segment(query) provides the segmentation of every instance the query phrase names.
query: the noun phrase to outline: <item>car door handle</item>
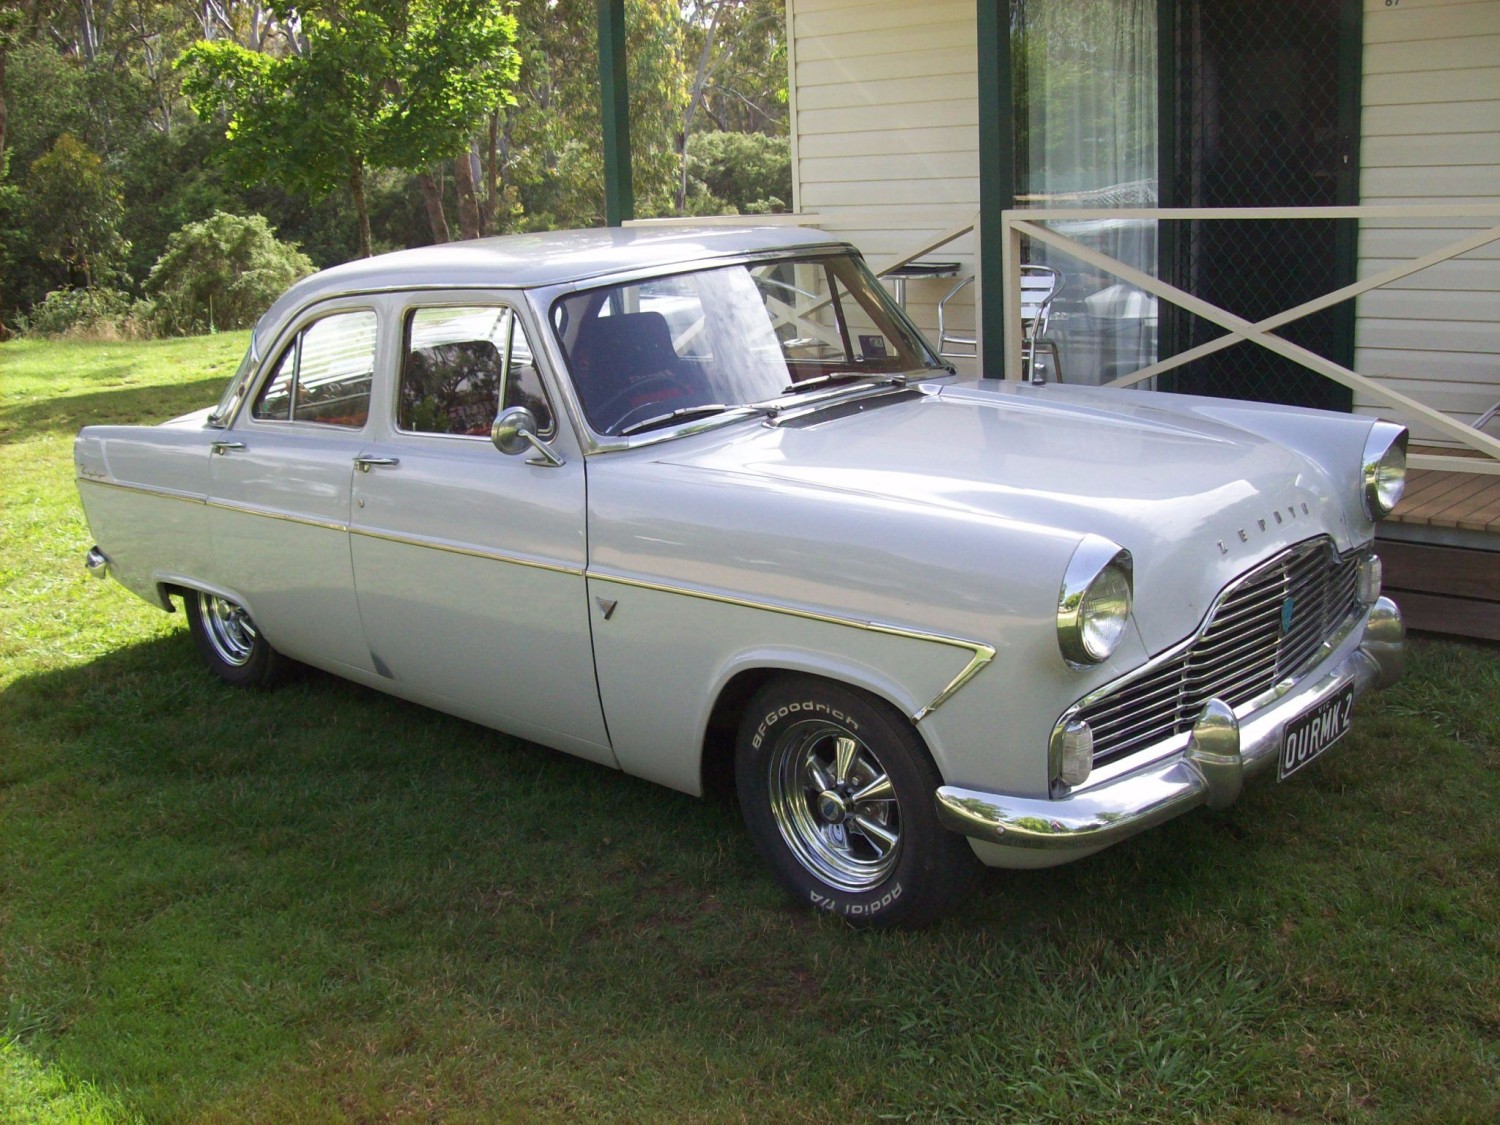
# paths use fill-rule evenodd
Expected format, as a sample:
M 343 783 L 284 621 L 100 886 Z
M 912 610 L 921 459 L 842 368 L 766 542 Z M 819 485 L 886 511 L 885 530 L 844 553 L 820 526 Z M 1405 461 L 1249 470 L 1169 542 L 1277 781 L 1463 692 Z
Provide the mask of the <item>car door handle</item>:
M 210 445 L 211 453 L 221 455 L 225 454 L 231 451 L 240 451 L 246 448 L 245 444 L 241 442 L 219 441 L 215 441 Z
M 368 472 L 372 466 L 379 466 L 384 467 L 395 466 L 399 464 L 399 459 L 394 457 L 365 456 L 361 455 L 353 459 L 356 466 L 361 472 Z

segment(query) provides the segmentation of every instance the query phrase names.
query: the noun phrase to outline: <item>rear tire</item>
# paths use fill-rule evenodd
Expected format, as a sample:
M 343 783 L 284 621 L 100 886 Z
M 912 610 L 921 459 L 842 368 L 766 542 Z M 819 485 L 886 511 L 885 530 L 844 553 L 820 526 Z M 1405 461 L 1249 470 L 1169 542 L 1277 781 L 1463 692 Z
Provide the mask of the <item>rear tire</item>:
M 906 718 L 878 699 L 835 683 L 804 676 L 785 676 L 767 683 L 751 700 L 740 729 L 736 752 L 736 782 L 742 813 L 756 848 L 797 901 L 834 913 L 859 926 L 923 925 L 952 907 L 972 889 L 980 866 L 967 841 L 938 824 L 933 797 L 942 780 L 920 737 Z
M 228 599 L 200 591 L 187 591 L 183 597 L 192 637 L 207 667 L 225 682 L 237 687 L 264 688 L 272 686 L 282 675 L 286 661 L 266 640 L 242 606 Z

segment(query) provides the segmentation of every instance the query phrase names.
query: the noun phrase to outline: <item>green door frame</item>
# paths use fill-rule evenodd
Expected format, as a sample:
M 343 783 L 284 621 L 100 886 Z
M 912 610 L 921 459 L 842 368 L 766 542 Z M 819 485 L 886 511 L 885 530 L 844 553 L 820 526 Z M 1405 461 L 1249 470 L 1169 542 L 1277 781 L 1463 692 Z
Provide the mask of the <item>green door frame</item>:
M 598 59 L 603 131 L 606 225 L 619 226 L 634 217 L 634 207 L 629 120 L 629 105 L 624 0 L 596 0 L 598 16 Z
M 998 379 L 1004 371 L 1005 345 L 1001 270 L 1004 234 L 1001 213 L 1015 206 L 1015 139 L 1013 75 L 1009 0 L 976 0 L 980 183 L 980 371 Z M 1363 21 L 1363 0 L 1339 0 L 1338 113 L 1341 152 L 1337 205 L 1359 205 L 1360 135 Z M 1157 0 L 1158 50 L 1158 182 L 1160 207 L 1183 205 L 1174 178 L 1176 71 L 1176 0 Z M 1352 220 L 1338 223 L 1335 268 L 1338 286 L 1355 281 L 1358 262 L 1358 223 Z M 1353 301 L 1337 308 L 1338 329 L 1331 360 L 1353 368 L 1355 313 Z M 1175 223 L 1161 222 L 1158 243 L 1160 263 L 1171 262 Z M 1164 307 L 1161 339 L 1172 338 L 1166 330 L 1175 309 Z
M 1001 213 L 1015 206 L 1015 145 L 1013 79 L 1009 0 L 976 0 L 980 185 L 979 238 L 980 283 L 978 308 L 980 372 L 987 377 L 1002 378 L 1005 367 L 1004 309 L 1002 275 L 1005 236 Z

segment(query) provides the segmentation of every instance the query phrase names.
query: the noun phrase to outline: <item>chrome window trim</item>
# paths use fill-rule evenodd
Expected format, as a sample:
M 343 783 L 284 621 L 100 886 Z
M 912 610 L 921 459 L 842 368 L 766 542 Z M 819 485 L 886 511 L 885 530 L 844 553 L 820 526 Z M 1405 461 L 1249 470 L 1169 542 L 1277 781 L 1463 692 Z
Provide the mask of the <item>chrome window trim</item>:
M 896 637 L 933 643 L 964 650 L 970 654 L 969 662 L 933 699 L 910 716 L 914 722 L 920 722 L 971 681 L 997 655 L 995 647 L 983 642 L 882 623 L 742 598 L 689 587 L 668 584 L 589 570 L 586 575 L 589 579 L 651 591 L 678 595 L 737 607 L 764 611 L 786 616 Z
M 530 308 L 524 297 L 524 290 L 512 289 L 489 291 L 467 287 L 441 290 L 443 299 L 434 301 L 410 300 L 401 303 L 397 318 L 400 331 L 400 348 L 395 365 L 388 404 L 391 420 L 390 431 L 393 436 L 429 438 L 454 438 L 491 443 L 490 435 L 456 434 L 409 430 L 399 426 L 399 399 L 406 361 L 410 353 L 410 320 L 419 310 L 453 308 L 504 308 L 512 314 L 512 331 L 521 330 L 537 371 L 543 394 L 552 415 L 552 425 L 548 432 L 538 432 L 538 438 L 549 442 L 557 438 L 560 428 L 560 414 L 541 359 L 543 352 L 534 346 L 526 312 Z M 460 296 L 466 292 L 476 294 L 472 300 L 465 301 Z M 420 297 L 425 289 L 407 291 L 413 297 Z M 502 407 L 497 405 L 497 418 Z
M 360 433 L 369 427 L 374 411 L 373 381 L 378 379 L 382 358 L 383 317 L 377 304 L 361 301 L 349 305 L 342 304 L 356 294 L 319 297 L 287 319 L 264 352 L 260 351 L 253 329 L 251 349 L 255 354 L 253 364 L 230 411 L 210 428 L 225 430 L 234 428 L 244 413 L 246 425 L 299 425 L 295 419 L 284 422 L 254 418 L 246 404 L 252 403 L 289 344 L 294 343 L 302 331 L 318 320 L 345 312 L 369 311 L 376 316 L 375 352 L 370 415 L 362 428 L 331 427 L 336 430 L 351 434 Z M 327 432 L 330 427 L 321 423 L 309 423 Z
M 874 278 L 862 253 L 855 247 L 838 241 L 804 246 L 787 246 L 750 253 L 739 253 L 687 262 L 682 261 L 597 276 L 555 285 L 531 287 L 525 291 L 539 296 L 535 310 L 542 323 L 549 357 L 569 405 L 584 455 L 621 452 L 711 430 L 749 417 L 719 415 L 624 438 L 600 435 L 589 425 L 575 391 L 564 348 L 553 319 L 556 303 L 579 292 L 729 267 L 782 260 L 789 258 L 849 257 Z M 840 386 L 815 402 L 795 399 L 799 408 L 805 405 L 808 411 L 827 405 L 832 397 L 854 397 L 887 387 Z M 935 359 L 941 361 L 940 353 L 902 309 L 892 300 L 890 304 L 900 322 Z M 951 364 L 904 373 L 908 389 L 918 383 L 955 375 Z

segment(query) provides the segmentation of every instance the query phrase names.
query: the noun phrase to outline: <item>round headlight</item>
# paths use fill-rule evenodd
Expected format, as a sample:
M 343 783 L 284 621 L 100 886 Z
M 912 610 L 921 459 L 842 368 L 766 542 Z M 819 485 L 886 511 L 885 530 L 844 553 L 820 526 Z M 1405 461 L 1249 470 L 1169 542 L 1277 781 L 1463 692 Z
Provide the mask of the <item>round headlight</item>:
M 1114 652 L 1123 634 L 1131 605 L 1131 592 L 1129 580 L 1119 569 L 1111 565 L 1103 571 L 1090 586 L 1084 597 L 1081 610 L 1081 641 L 1089 657 L 1096 662 L 1104 661 Z
M 1123 638 L 1132 603 L 1132 561 L 1129 552 L 1102 537 L 1088 535 L 1075 551 L 1067 569 L 1059 595 L 1057 621 L 1059 645 L 1065 660 L 1078 665 L 1100 663 L 1111 656 Z
M 1401 498 L 1405 488 L 1408 432 L 1404 427 L 1385 422 L 1376 422 L 1366 443 L 1363 458 L 1363 501 L 1366 514 L 1373 520 L 1379 520 L 1390 514 Z

